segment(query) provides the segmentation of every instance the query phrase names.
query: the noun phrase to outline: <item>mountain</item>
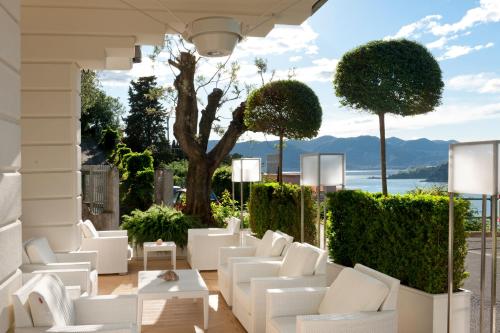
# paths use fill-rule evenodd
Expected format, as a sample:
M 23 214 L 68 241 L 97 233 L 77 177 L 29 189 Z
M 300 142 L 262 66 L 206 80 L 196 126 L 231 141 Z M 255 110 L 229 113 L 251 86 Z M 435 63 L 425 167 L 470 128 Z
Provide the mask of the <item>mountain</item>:
M 331 152 L 346 153 L 347 170 L 380 169 L 379 152 L 379 138 L 374 136 L 362 136 L 346 138 L 339 138 L 331 136 L 324 136 L 309 140 L 287 140 L 284 152 L 284 171 L 298 171 L 300 167 L 300 154 L 315 152 L 326 153 Z M 429 140 L 424 138 L 415 140 L 407 140 L 391 137 L 386 140 L 387 154 L 387 164 L 389 169 L 404 169 L 427 166 L 435 166 L 447 161 L 449 144 L 456 141 Z M 275 141 L 249 141 L 237 143 L 231 153 L 237 153 L 247 157 L 261 157 L 264 162 L 267 155 L 276 153 L 277 140 Z M 209 148 L 213 147 L 217 141 L 209 141 Z

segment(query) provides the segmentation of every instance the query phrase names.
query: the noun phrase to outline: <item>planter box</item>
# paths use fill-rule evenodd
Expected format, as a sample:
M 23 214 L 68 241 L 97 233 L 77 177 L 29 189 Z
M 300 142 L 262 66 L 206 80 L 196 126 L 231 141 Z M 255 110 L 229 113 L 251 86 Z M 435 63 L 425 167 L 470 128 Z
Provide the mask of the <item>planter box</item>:
M 398 300 L 398 332 L 411 333 L 447 333 L 447 294 L 429 294 L 419 290 L 401 285 Z M 452 333 L 470 333 L 471 301 L 471 291 L 463 290 L 454 294 L 453 299 L 453 312 L 452 316 L 453 320 Z

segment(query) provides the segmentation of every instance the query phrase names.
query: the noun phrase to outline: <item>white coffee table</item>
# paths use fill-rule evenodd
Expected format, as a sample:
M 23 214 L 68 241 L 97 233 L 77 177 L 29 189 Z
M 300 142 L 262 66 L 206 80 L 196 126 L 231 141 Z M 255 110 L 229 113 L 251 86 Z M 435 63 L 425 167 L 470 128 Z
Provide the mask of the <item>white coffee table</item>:
M 171 260 L 173 267 L 173 269 L 176 269 L 176 244 L 173 242 L 163 242 L 160 244 L 156 244 L 156 242 L 145 242 L 143 244 L 144 266 L 144 270 L 147 270 L 147 260 L 148 252 L 170 251 L 171 253 Z
M 179 281 L 166 281 L 158 277 L 163 271 L 139 271 L 138 276 L 138 305 L 137 324 L 140 332 L 142 323 L 143 305 L 144 300 L 166 300 L 174 298 L 203 298 L 204 320 L 204 329 L 208 329 L 208 308 L 209 292 L 205 283 L 198 270 L 175 270 L 179 277 Z

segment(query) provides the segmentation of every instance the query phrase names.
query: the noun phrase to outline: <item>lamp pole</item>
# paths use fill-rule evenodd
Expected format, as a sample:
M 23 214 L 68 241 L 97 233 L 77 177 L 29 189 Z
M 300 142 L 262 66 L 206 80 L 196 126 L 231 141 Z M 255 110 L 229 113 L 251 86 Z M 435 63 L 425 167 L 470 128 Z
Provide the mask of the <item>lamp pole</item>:
M 453 248 L 454 236 L 454 193 L 450 191 L 449 196 L 449 214 L 448 247 L 448 296 L 447 319 L 447 333 L 453 333 L 452 328 L 452 307 L 453 285 L 453 254 L 454 246 Z

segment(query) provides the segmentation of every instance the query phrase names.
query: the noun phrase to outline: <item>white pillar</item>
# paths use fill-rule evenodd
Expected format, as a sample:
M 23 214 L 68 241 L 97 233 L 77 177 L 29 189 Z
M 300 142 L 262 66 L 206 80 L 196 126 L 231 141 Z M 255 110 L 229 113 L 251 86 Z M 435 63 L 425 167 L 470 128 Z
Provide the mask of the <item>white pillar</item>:
M 21 114 L 22 138 L 22 198 L 23 240 L 35 237 L 46 237 L 55 251 L 67 251 L 76 250 L 80 245 L 81 236 L 77 224 L 81 219 L 81 197 L 80 104 L 80 68 L 75 62 L 22 62 L 22 110 Z
M 10 295 L 21 286 L 21 275 L 18 269 L 21 263 L 21 224 L 19 220 L 21 215 L 21 176 L 19 172 L 21 161 L 20 120 L 20 42 L 19 19 L 20 5 L 19 0 L 12 0 L 8 1 L 0 1 L 0 136 L 0 333 L 6 332 L 13 323 L 13 316 L 10 304 Z

